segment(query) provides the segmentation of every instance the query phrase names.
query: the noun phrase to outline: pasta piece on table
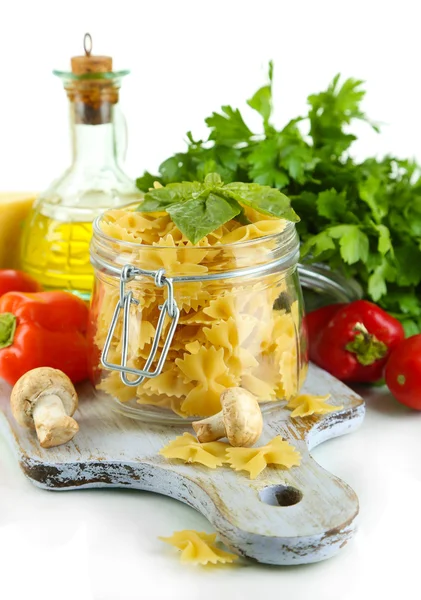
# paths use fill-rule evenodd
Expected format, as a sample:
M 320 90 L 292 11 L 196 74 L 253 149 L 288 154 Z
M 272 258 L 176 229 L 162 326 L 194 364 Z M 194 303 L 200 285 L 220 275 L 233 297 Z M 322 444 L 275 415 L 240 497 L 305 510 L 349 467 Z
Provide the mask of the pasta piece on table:
M 216 538 L 217 534 L 208 534 L 204 532 L 197 532 L 193 530 L 184 530 L 175 533 L 170 537 L 159 537 L 159 539 L 177 548 L 182 551 L 180 559 L 182 563 L 188 563 L 196 565 L 202 565 L 222 563 L 231 563 L 239 558 L 238 556 L 223 550 L 216 545 Z

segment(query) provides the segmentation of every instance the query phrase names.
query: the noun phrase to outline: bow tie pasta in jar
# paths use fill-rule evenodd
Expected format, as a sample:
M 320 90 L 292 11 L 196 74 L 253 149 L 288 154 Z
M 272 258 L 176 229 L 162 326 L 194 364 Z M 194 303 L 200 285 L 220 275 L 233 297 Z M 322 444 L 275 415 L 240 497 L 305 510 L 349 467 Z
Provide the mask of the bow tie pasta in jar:
M 106 211 L 95 223 L 91 249 L 91 261 L 95 269 L 95 284 L 92 299 L 90 324 L 91 350 L 91 371 L 97 389 L 114 398 L 129 414 L 141 418 L 169 423 L 209 416 L 221 411 L 220 396 L 229 387 L 240 387 L 255 395 L 264 409 L 296 395 L 304 380 L 307 367 L 307 352 L 303 321 L 303 301 L 296 268 L 299 254 L 299 242 L 294 222 L 298 220 L 286 197 L 277 190 L 256 184 L 230 183 L 225 186 L 218 175 L 210 174 L 202 182 L 158 185 L 147 193 L 139 206 Z

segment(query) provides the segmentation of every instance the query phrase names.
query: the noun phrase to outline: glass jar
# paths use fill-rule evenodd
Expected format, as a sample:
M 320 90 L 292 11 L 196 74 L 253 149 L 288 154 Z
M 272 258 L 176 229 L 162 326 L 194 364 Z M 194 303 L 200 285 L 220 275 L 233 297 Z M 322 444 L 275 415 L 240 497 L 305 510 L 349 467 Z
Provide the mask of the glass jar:
M 72 149 L 71 165 L 37 199 L 25 224 L 21 246 L 21 260 L 22 268 L 40 282 L 46 290 L 62 289 L 75 293 L 85 299 L 89 299 L 93 282 L 93 272 L 89 258 L 89 246 L 92 234 L 92 221 L 106 209 L 127 205 L 143 197 L 134 182 L 121 168 L 120 159 L 125 154 L 126 138 L 125 121 L 119 109 L 119 92 L 122 78 L 130 71 L 112 71 L 112 58 L 88 55 L 72 58 L 72 72 L 53 71 L 63 83 L 69 101 L 70 125 L 70 137 Z
M 283 231 L 255 239 L 227 244 L 166 246 L 166 237 L 153 245 L 120 240 L 111 234 L 106 213 L 94 222 L 90 259 L 96 272 L 92 299 L 89 337 L 91 341 L 91 372 L 97 391 L 113 397 L 127 414 L 144 419 L 172 423 L 212 415 L 220 410 L 220 394 L 226 387 L 241 386 L 257 396 L 264 410 L 296 395 L 304 380 L 307 369 L 307 346 L 303 323 L 303 301 L 297 270 L 299 240 L 293 223 L 286 222 Z
M 321 264 L 298 264 L 298 271 L 303 292 L 305 307 L 307 313 L 330 304 L 341 303 L 349 303 L 363 298 L 363 291 L 358 282 L 353 279 L 346 278 L 341 274 L 330 269 L 327 265 Z

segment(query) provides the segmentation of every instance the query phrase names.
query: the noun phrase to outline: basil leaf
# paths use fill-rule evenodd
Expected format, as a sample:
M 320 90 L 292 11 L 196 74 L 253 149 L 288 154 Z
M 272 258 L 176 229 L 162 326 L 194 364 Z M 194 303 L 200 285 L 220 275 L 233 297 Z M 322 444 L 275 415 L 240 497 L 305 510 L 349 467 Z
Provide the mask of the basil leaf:
M 262 186 L 255 183 L 251 184 L 239 183 L 230 183 L 223 187 L 224 196 L 228 191 L 228 195 L 240 203 L 253 208 L 261 213 L 285 219 L 296 223 L 300 220 L 291 206 L 288 197 L 283 194 L 278 190 L 267 186 Z
M 241 206 L 234 200 L 228 200 L 216 194 L 210 192 L 208 196 L 192 199 L 181 203 L 168 206 L 167 211 L 173 221 L 180 231 L 194 244 L 195 244 L 208 234 L 238 215 L 241 211 Z
M 185 182 L 181 183 L 176 183 L 168 184 L 167 187 L 154 189 L 145 194 L 143 202 L 137 207 L 137 211 L 142 212 L 153 212 L 166 211 L 167 207 L 173 204 L 183 202 L 190 198 L 195 198 L 205 191 L 204 185 L 198 182 Z
M 204 181 L 204 185 L 209 188 L 219 187 L 223 185 L 223 182 L 220 175 L 215 172 L 213 172 L 206 175 Z

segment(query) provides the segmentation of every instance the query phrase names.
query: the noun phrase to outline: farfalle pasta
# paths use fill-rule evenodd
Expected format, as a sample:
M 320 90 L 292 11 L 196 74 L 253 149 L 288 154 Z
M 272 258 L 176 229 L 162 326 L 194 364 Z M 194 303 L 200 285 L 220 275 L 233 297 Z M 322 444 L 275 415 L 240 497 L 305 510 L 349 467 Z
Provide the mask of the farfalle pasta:
M 130 208 L 110 210 L 102 216 L 94 234 L 93 251 L 99 255 L 92 305 L 91 335 L 96 348 L 94 370 L 98 374 L 98 357 L 104 346 L 114 311 L 120 297 L 118 272 L 126 263 L 154 273 L 163 268 L 166 277 L 173 278 L 174 298 L 180 311 L 179 320 L 161 373 L 129 388 L 117 372 L 103 369 L 97 387 L 121 402 L 159 419 L 172 414 L 185 419 L 208 416 L 220 411 L 220 395 L 227 387 L 240 386 L 256 395 L 262 404 L 291 399 L 297 395 L 305 377 L 307 361 L 302 323 L 302 299 L 295 267 L 298 255 L 298 243 L 293 224 L 285 220 L 262 214 L 250 207 L 244 207 L 244 214 L 241 220 L 232 219 L 205 236 L 195 244 L 191 243 L 166 213 L 139 213 Z M 168 289 L 157 286 L 152 276 L 141 276 L 127 284 L 126 290 L 131 292 L 136 303 L 129 306 L 127 366 L 142 371 L 152 350 L 156 349 L 152 370 L 162 354 L 172 320 L 167 317 L 160 338 L 155 340 L 160 310 L 168 296 Z M 121 312 L 109 346 L 108 361 L 120 366 L 123 347 L 123 329 Z M 136 375 L 128 375 L 129 381 L 135 381 Z
M 326 402 L 330 397 L 330 393 L 324 396 L 320 396 L 311 394 L 302 394 L 290 399 L 286 407 L 291 410 L 291 418 L 305 417 L 315 415 L 322 415 L 341 410 L 344 406 L 332 405 Z
M 179 436 L 170 442 L 170 443 L 160 450 L 161 455 L 168 459 L 176 459 L 181 460 L 186 463 L 198 463 L 213 469 L 220 466 L 227 461 L 226 455 L 226 451 L 229 445 L 222 442 L 211 442 L 201 443 L 191 434 L 186 432 L 181 436 Z
M 238 556 L 222 549 L 217 544 L 217 534 L 209 534 L 192 530 L 183 530 L 174 533 L 171 537 L 159 537 L 160 540 L 173 546 L 181 551 L 180 560 L 183 564 L 202 565 L 222 563 L 231 563 L 239 558 Z
M 237 448 L 231 447 L 226 450 L 227 461 L 234 470 L 239 471 L 248 471 L 250 479 L 254 479 L 269 465 L 275 465 L 287 468 L 300 465 L 301 459 L 300 453 L 290 444 L 279 436 L 276 436 L 264 446 L 253 448 Z

